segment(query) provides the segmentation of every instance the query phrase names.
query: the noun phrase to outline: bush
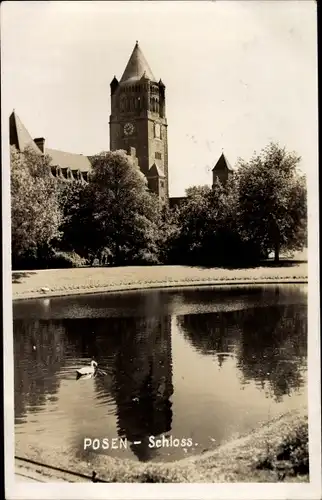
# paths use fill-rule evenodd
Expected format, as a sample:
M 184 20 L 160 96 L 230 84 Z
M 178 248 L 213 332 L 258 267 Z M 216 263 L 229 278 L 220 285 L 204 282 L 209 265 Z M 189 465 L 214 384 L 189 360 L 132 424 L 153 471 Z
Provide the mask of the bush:
M 25 252 L 18 256 L 12 253 L 12 270 L 26 270 L 43 269 L 47 269 L 50 267 L 50 263 L 55 254 L 55 252 L 53 248 L 47 245 L 36 248 L 30 248 Z
M 57 251 L 52 248 L 43 248 L 36 251 L 27 252 L 19 259 L 12 257 L 12 270 L 25 270 L 48 269 L 71 268 L 83 267 L 83 266 L 87 265 L 87 260 L 81 257 L 73 251 L 68 252 L 62 251 Z
M 152 265 L 156 265 L 160 264 L 158 257 L 156 254 L 148 250 L 140 250 L 137 255 L 131 259 L 130 265 L 143 265 L 141 266 L 148 265 L 146 266 Z
M 80 257 L 76 252 L 70 252 L 56 251 L 48 263 L 48 268 L 73 268 L 84 267 L 87 263 L 86 259 Z
M 307 422 L 302 422 L 298 427 L 291 431 L 283 443 L 281 443 L 280 447 L 277 453 L 277 460 L 284 460 L 289 461 L 293 469 L 294 473 L 305 474 L 309 473 L 309 460 L 308 437 L 308 426 Z
M 292 476 L 309 474 L 309 459 L 308 436 L 308 426 L 307 417 L 305 420 L 298 423 L 295 427 L 288 430 L 276 447 L 274 446 L 268 451 L 266 455 L 260 458 L 256 466 L 257 469 L 266 469 L 273 470 Z

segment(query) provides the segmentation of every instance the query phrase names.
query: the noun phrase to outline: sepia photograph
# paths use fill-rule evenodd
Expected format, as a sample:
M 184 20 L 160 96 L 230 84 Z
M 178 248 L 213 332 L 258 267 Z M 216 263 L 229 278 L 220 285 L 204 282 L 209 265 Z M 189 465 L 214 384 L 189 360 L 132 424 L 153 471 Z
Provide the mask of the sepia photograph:
M 1 6 L 2 170 L 3 223 L 5 490 L 7 499 L 207 499 L 321 499 L 321 482 L 318 155 L 317 10 L 316 1 L 229 1 L 4 1 Z

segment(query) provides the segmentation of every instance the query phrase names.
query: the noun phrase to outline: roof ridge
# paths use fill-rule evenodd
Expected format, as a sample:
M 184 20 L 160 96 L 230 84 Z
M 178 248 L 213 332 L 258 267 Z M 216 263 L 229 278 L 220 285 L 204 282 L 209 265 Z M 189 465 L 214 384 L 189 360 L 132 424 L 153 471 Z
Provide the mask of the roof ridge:
M 59 149 L 53 148 L 47 148 L 46 146 L 45 150 L 49 150 L 66 154 L 73 155 L 81 156 L 85 157 L 92 156 L 90 155 L 85 155 L 81 153 L 79 153 L 71 152 Z

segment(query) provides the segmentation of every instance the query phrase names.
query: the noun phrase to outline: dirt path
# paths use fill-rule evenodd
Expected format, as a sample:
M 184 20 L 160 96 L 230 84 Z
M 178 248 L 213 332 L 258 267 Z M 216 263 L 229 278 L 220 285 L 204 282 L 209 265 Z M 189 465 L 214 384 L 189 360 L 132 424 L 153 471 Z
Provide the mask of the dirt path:
M 155 266 L 108 268 L 83 268 L 52 270 L 18 271 L 12 272 L 12 287 L 13 299 L 33 298 L 47 296 L 56 296 L 115 291 L 133 290 L 137 289 L 211 285 L 279 283 L 307 282 L 307 266 L 305 262 L 287 264 L 280 267 L 263 267 L 239 269 L 208 268 L 181 266 Z

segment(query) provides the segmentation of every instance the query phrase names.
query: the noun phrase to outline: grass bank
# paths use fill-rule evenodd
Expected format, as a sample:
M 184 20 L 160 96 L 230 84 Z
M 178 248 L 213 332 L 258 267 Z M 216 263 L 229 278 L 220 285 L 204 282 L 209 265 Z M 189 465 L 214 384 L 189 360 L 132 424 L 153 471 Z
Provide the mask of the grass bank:
M 265 265 L 260 267 L 231 269 L 221 268 L 209 268 L 182 266 L 156 266 L 105 268 L 84 268 L 52 270 L 26 271 L 12 271 L 12 285 L 13 299 L 23 299 L 47 296 L 59 296 L 89 293 L 97 293 L 154 288 L 213 285 L 248 284 L 285 283 L 307 282 L 307 262 L 282 262 L 279 266 Z
M 260 426 L 249 434 L 230 441 L 208 452 L 169 463 L 142 463 L 129 460 L 118 459 L 93 453 L 82 458 L 80 451 L 76 460 L 74 449 L 67 450 L 40 450 L 37 445 L 16 442 L 16 453 L 34 460 L 89 476 L 95 471 L 98 479 L 108 482 L 164 483 L 249 482 L 309 482 L 308 433 L 308 425 L 306 408 L 301 408 L 278 417 Z M 42 474 L 45 481 L 64 480 L 74 481 L 67 474 L 54 472 L 44 469 Z M 23 470 L 29 474 L 36 470 L 31 465 L 29 468 L 16 461 L 16 471 Z M 37 466 L 37 474 L 41 473 L 41 468 Z M 85 480 L 74 478 L 75 482 Z

